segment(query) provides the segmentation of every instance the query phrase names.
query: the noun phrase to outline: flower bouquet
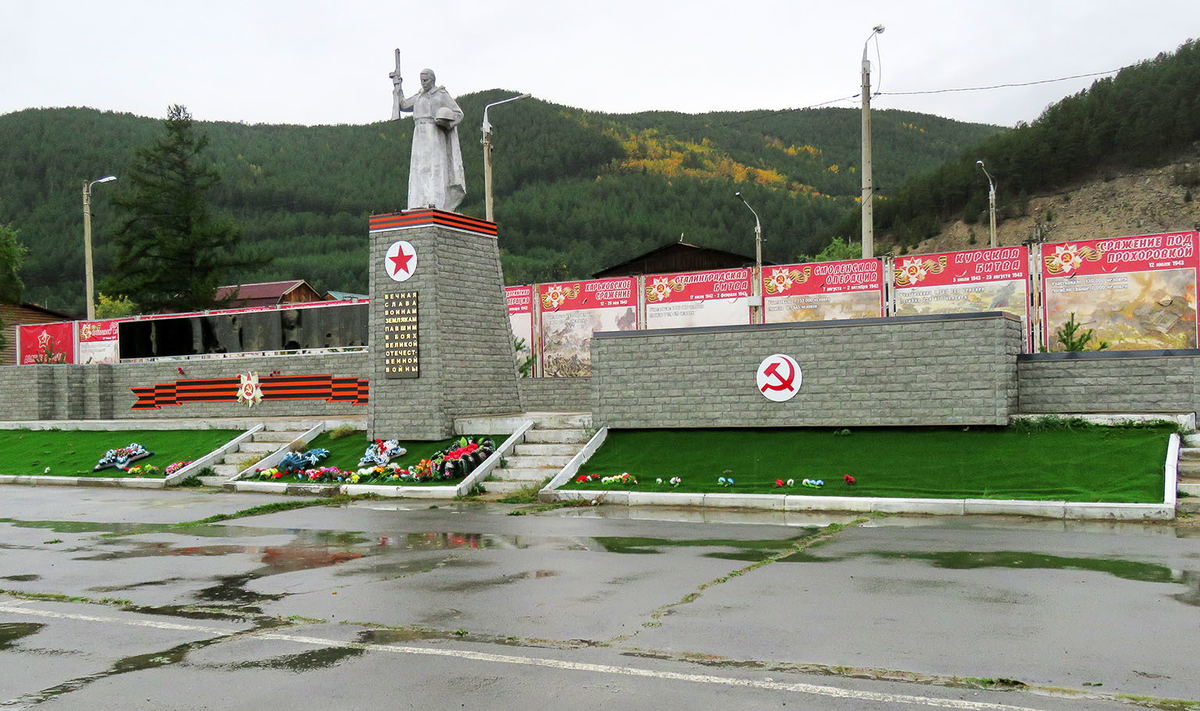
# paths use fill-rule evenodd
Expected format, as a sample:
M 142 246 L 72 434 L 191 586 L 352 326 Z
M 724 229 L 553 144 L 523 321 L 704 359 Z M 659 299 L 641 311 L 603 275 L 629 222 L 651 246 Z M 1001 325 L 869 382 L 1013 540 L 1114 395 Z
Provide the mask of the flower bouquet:
M 141 445 L 137 443 L 132 443 L 128 446 L 109 450 L 99 460 L 93 471 L 99 471 L 110 466 L 122 471 L 127 471 L 133 462 L 155 454 L 147 450 Z
M 177 461 L 167 466 L 165 470 L 166 475 L 169 476 L 192 463 L 191 461 L 183 462 L 185 461 Z
M 407 450 L 399 445 L 397 439 L 387 440 L 376 439 L 366 450 L 359 462 L 360 467 L 371 465 L 381 466 L 389 463 L 391 459 L 405 454 Z

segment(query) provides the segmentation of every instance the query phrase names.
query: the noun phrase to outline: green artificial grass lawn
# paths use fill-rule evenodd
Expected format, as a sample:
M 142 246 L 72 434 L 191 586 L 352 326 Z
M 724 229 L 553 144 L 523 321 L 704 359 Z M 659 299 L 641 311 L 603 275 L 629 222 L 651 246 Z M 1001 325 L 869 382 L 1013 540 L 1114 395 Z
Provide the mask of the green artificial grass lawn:
M 1148 503 L 1163 502 L 1166 449 L 1173 426 L 1109 427 L 1065 424 L 1040 428 L 1019 425 L 1005 428 L 896 428 L 858 429 L 839 437 L 833 429 L 623 430 L 610 432 L 600 450 L 580 469 L 580 474 L 617 475 L 627 471 L 638 479 L 638 485 L 568 482 L 563 489 L 749 493 L 782 493 L 825 496 L 1012 499 L 1093 502 Z M 825 480 L 824 487 L 814 489 L 800 485 L 804 478 Z M 775 488 L 775 479 L 795 479 L 795 487 Z M 720 486 L 717 481 L 720 476 L 733 476 L 734 487 Z M 676 475 L 684 481 L 676 488 L 667 483 Z M 847 473 L 857 480 L 854 486 L 842 481 Z
M 329 456 L 319 462 L 318 467 L 334 466 L 341 470 L 353 472 L 360 468 L 359 462 L 371 441 L 367 439 L 364 431 L 355 433 L 336 439 L 331 438 L 328 432 L 321 434 L 308 444 L 307 449 L 325 448 L 329 450 Z M 402 468 L 407 468 L 458 442 L 461 437 L 455 437 L 434 441 L 401 441 L 401 446 L 407 450 L 405 454 L 390 461 Z M 459 480 L 443 480 L 428 482 L 371 482 L 377 484 L 415 486 L 451 486 L 456 484 Z M 499 446 L 509 435 L 488 435 Z
M 108 477 L 134 477 L 111 466 L 93 473 L 92 469 L 107 450 L 139 443 L 154 455 L 135 461 L 133 465 L 153 465 L 159 468 L 158 477 L 146 476 L 142 478 L 162 478 L 166 467 L 174 462 L 195 460 L 242 434 L 242 430 L 124 430 L 106 431 L 24 430 L 0 430 L 0 474 Z

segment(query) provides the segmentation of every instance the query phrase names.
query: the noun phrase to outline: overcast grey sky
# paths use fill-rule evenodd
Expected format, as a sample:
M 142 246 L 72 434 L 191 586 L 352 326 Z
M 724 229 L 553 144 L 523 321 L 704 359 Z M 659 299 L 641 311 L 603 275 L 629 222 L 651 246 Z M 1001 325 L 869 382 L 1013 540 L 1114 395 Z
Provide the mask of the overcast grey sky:
M 872 42 L 873 84 L 884 92 L 930 90 L 1034 81 L 1115 69 L 1174 49 L 1200 27 L 1200 3 L 1195 0 L 1010 0 L 1006 2 L 867 0 L 862 2 L 755 0 L 712 2 L 521 0 L 413 2 L 409 0 L 282 1 L 0 0 L 0 114 L 31 107 L 82 106 L 161 117 L 170 103 L 185 103 L 197 119 L 254 123 L 361 124 L 389 118 L 393 48 L 401 48 L 406 94 L 419 89 L 418 71 L 429 65 L 453 95 L 500 87 L 575 107 L 619 113 L 649 110 L 701 111 L 799 108 L 859 93 L 862 45 L 875 24 L 885 24 L 877 59 Z M 875 98 L 875 108 L 900 108 L 1004 126 L 1035 119 L 1047 105 L 1089 86 L 1093 78 L 993 91 Z M 857 106 L 852 99 L 831 105 Z

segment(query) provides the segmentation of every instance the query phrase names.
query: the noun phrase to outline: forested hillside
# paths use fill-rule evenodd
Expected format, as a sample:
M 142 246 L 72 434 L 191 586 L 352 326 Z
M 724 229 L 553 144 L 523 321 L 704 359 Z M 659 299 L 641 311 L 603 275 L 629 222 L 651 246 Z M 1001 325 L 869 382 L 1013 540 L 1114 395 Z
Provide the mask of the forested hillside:
M 780 262 L 820 250 L 824 238 L 859 196 L 859 113 L 845 109 L 691 115 L 668 113 L 613 115 L 590 113 L 531 99 L 502 107 L 493 113 L 496 209 L 506 281 L 516 283 L 586 276 L 603 267 L 685 235 L 688 242 L 752 254 L 753 218 L 732 194 L 739 189 L 763 218 L 765 258 Z M 360 126 L 297 126 L 197 123 L 212 140 L 206 154 L 224 179 L 211 195 L 214 210 L 241 224 L 248 244 L 264 246 L 276 257 L 270 268 L 228 276 L 228 282 L 304 278 L 323 290 L 366 291 L 366 217 L 404 208 L 412 122 L 403 120 Z M 82 180 L 125 172 L 137 146 L 149 144 L 163 131 L 158 119 L 72 108 L 28 110 L 0 116 L 0 223 L 14 226 L 29 249 L 23 274 L 26 300 L 77 313 L 83 311 Z M 932 168 L 1000 128 L 905 112 L 880 111 L 873 113 L 876 181 L 883 194 L 913 172 Z M 484 104 L 517 93 L 496 90 L 458 97 L 468 117 L 459 128 L 470 192 L 460 211 L 483 217 L 481 119 Z M 98 279 L 111 268 L 110 237 L 117 223 L 109 197 L 122 189 L 120 181 L 95 188 L 93 225 Z
M 1033 123 L 987 138 L 933 170 L 913 176 L 876 207 L 876 230 L 883 233 L 882 248 L 894 245 L 902 251 L 940 234 L 946 221 L 964 220 L 969 226 L 982 220 L 981 231 L 987 233 L 987 181 L 975 161 L 983 159 L 997 182 L 1000 219 L 1028 216 L 1031 196 L 1062 190 L 1072 183 L 1093 179 L 1108 182 L 1129 171 L 1162 165 L 1194 150 L 1194 143 L 1200 140 L 1200 43 L 1192 41 L 1171 52 L 1126 68 L 1114 77 L 1096 81 L 1091 88 L 1052 105 Z M 854 235 L 859 229 L 858 215 L 850 213 L 834 232 Z M 1183 169 L 1176 183 L 1184 187 L 1200 182 L 1189 169 Z M 1191 223 L 1173 229 L 1192 229 Z M 1192 200 L 1190 189 L 1184 199 Z

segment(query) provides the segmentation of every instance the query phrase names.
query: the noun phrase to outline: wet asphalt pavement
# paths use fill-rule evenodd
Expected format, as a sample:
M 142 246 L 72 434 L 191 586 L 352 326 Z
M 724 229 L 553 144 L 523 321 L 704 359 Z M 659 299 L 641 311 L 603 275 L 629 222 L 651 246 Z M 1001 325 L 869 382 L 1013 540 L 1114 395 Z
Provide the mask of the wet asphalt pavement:
M 597 507 L 507 516 L 518 506 L 374 501 L 301 509 L 184 528 L 170 525 L 282 500 L 278 497 L 204 492 L 3 487 L 0 495 L 0 708 L 523 708 L 542 707 L 883 709 L 890 708 L 1033 709 L 1190 708 L 1168 700 L 1200 700 L 1200 526 L 1064 522 L 991 518 L 815 517 Z

